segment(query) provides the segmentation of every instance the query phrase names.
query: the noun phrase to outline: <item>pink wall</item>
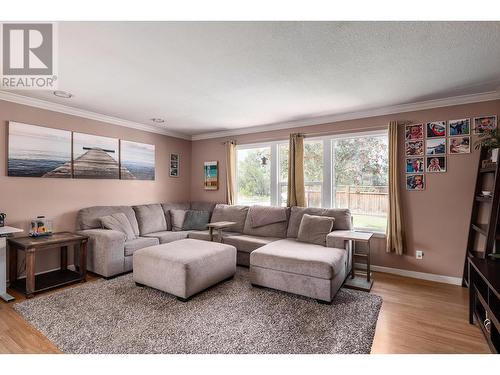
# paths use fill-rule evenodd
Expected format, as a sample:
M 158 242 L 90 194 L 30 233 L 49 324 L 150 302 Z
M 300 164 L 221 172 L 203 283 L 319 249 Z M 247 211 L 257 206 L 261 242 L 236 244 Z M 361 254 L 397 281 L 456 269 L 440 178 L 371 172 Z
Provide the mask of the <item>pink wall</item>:
M 417 192 L 406 192 L 403 181 L 405 177 L 403 163 L 401 167 L 401 189 L 404 208 L 408 247 L 407 255 L 401 256 L 385 253 L 385 239 L 375 238 L 372 244 L 372 254 L 373 264 L 390 267 L 449 276 L 460 277 L 462 272 L 478 156 L 477 151 L 471 154 L 447 156 L 447 172 L 442 174 L 426 174 L 427 186 L 425 191 Z M 463 118 L 483 115 L 500 114 L 500 100 L 480 103 L 448 107 L 412 112 L 296 128 L 292 132 L 302 132 L 306 134 L 330 134 L 380 129 L 387 126 L 389 120 L 410 121 L 415 123 Z M 230 138 L 220 138 L 192 142 L 191 200 L 225 201 L 225 156 L 223 142 Z M 220 164 L 220 190 L 214 191 L 203 191 L 203 161 L 218 160 Z M 236 139 L 238 144 L 287 139 L 290 129 L 235 136 L 230 139 Z M 415 260 L 415 250 L 424 250 L 424 260 Z M 400 152 L 400 161 L 404 163 L 404 151 L 402 146 Z M 400 131 L 400 144 L 403 145 L 404 134 Z
M 28 220 L 38 215 L 44 215 L 53 220 L 55 231 L 74 230 L 76 213 L 80 208 L 96 205 L 128 205 L 157 202 L 189 200 L 191 142 L 161 135 L 95 121 L 8 102 L 0 101 L 0 144 L 2 148 L 0 155 L 0 212 L 7 213 L 7 224 L 28 230 Z M 123 139 L 151 144 L 155 144 L 156 160 L 156 181 L 101 180 L 90 180 L 7 177 L 7 140 L 8 136 L 7 121 L 14 121 Z M 177 178 L 168 177 L 169 152 L 181 153 L 181 176 Z M 57 253 L 51 251 L 48 257 L 41 257 L 37 265 L 37 270 L 57 268 Z

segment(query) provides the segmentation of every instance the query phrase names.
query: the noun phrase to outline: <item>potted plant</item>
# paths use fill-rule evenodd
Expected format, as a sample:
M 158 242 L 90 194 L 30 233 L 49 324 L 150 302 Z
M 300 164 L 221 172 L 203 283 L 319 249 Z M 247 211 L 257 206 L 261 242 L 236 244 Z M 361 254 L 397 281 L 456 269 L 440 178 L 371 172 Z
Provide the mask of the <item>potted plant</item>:
M 486 130 L 478 136 L 479 138 L 475 145 L 475 149 L 478 149 L 482 147 L 487 150 L 489 159 L 493 162 L 496 162 L 498 158 L 498 150 L 500 147 L 500 132 L 497 128 L 492 130 Z

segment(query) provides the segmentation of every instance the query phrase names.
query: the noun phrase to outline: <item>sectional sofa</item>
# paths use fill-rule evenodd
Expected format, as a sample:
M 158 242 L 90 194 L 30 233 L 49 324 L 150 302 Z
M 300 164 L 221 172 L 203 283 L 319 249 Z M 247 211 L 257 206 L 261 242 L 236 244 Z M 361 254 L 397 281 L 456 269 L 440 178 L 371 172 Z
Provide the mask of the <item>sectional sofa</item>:
M 141 205 L 133 206 L 100 206 L 85 208 L 78 212 L 76 225 L 78 232 L 89 236 L 88 263 L 89 270 L 105 277 L 110 277 L 132 270 L 133 253 L 139 249 L 159 244 L 167 243 L 186 238 L 209 240 L 209 230 L 182 230 L 172 222 L 174 218 L 173 213 L 179 210 L 191 210 L 197 212 L 209 213 L 210 222 L 231 221 L 237 223 L 224 231 L 221 239 L 216 236 L 215 240 L 235 246 L 237 250 L 237 265 L 250 267 L 250 275 L 252 284 L 281 290 L 314 298 L 323 301 L 330 302 L 350 271 L 351 264 L 350 247 L 348 242 L 330 235 L 326 236 L 325 246 L 296 241 L 303 214 L 334 217 L 333 230 L 350 230 L 352 226 L 350 210 L 293 207 L 289 208 L 268 208 L 252 206 L 227 205 L 204 202 L 185 202 Z M 124 213 L 131 225 L 136 238 L 127 240 L 122 232 L 102 228 L 100 218 L 115 213 Z M 277 212 L 279 218 L 269 220 Z M 257 221 L 265 224 L 256 226 Z

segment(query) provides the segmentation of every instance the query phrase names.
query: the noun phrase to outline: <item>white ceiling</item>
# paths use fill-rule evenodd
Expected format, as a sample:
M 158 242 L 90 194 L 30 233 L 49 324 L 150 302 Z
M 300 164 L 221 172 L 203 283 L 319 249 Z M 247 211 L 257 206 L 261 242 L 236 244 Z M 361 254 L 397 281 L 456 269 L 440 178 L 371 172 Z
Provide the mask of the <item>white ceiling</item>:
M 188 135 L 229 130 L 308 119 L 401 104 L 497 90 L 500 86 L 500 22 L 201 22 L 62 22 L 59 26 L 59 88 L 75 95 L 71 100 L 57 98 L 50 93 L 37 91 L 15 91 L 19 94 L 144 124 L 151 124 L 150 117 L 165 117 L 167 129 Z

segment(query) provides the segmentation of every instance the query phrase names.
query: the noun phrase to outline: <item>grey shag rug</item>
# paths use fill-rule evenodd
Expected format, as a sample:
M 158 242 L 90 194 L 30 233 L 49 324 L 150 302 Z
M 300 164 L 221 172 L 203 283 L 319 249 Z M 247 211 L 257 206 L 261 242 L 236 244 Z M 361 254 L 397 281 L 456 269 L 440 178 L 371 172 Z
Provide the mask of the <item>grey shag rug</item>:
M 14 305 L 14 309 L 65 353 L 284 353 L 370 353 L 382 298 L 372 294 L 345 289 L 340 290 L 331 305 L 318 304 L 315 300 L 273 290 L 252 287 L 248 279 L 248 269 L 238 268 L 235 278 L 220 284 L 194 297 L 187 303 L 180 302 L 173 296 L 145 287 L 136 287 L 131 274 L 108 280 L 100 280 L 21 302 Z

